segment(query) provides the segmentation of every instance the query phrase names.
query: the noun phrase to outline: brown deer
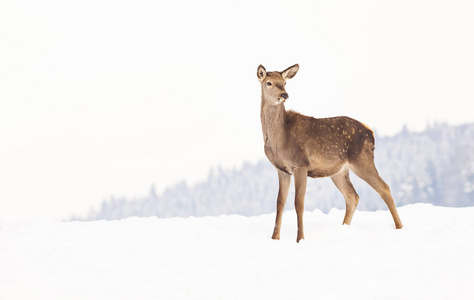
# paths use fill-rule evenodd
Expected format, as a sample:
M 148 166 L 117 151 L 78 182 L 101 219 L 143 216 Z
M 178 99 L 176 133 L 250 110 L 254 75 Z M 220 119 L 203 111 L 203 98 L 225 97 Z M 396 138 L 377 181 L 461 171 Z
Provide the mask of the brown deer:
M 300 65 L 296 64 L 281 72 L 268 72 L 261 64 L 258 68 L 257 75 L 261 85 L 261 117 L 265 154 L 278 171 L 279 185 L 276 219 L 272 239 L 279 239 L 283 211 L 286 202 L 292 174 L 295 181 L 295 207 L 297 215 L 297 242 L 304 238 L 303 223 L 304 200 L 307 182 L 307 178 L 330 177 L 344 197 L 346 204 L 346 209 L 343 224 L 350 225 L 354 213 L 359 200 L 358 196 L 349 178 L 349 169 L 375 189 L 388 206 L 397 229 L 403 227 L 388 186 L 379 175 L 374 163 L 374 133 L 367 125 L 346 116 L 319 119 L 303 115 L 293 111 L 285 109 L 284 103 L 289 97 L 285 90 L 286 80 L 295 77 Z

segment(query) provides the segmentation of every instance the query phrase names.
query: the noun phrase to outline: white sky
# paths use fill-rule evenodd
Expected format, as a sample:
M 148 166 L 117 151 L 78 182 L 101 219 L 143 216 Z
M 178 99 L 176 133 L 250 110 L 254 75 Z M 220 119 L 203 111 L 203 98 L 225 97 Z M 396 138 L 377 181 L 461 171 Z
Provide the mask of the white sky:
M 220 0 L 184 1 L 22 1 L 0 2 L 0 220 L 29 218 L 60 219 L 84 213 L 112 195 L 134 197 L 146 195 L 153 182 L 159 191 L 182 179 L 192 183 L 206 177 L 211 166 L 238 166 L 244 161 L 255 161 L 264 157 L 259 116 L 260 90 L 256 75 L 257 66 L 261 63 L 269 70 L 282 70 L 295 63 L 300 63 L 300 72 L 286 87 L 290 97 L 286 107 L 317 117 L 350 115 L 373 127 L 379 135 L 395 134 L 406 124 L 410 130 L 423 130 L 427 124 L 438 121 L 456 124 L 474 121 L 473 107 L 474 93 L 474 5 L 472 1 L 333 1 L 224 1 Z

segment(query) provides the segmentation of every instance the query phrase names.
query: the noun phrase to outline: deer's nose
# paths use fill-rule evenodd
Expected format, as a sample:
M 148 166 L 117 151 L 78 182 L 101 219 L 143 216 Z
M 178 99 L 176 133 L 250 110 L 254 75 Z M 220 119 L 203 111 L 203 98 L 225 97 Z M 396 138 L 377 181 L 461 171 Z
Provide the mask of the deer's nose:
M 282 98 L 286 100 L 287 98 L 288 100 L 288 96 L 289 97 L 287 93 L 283 93 L 279 96 Z

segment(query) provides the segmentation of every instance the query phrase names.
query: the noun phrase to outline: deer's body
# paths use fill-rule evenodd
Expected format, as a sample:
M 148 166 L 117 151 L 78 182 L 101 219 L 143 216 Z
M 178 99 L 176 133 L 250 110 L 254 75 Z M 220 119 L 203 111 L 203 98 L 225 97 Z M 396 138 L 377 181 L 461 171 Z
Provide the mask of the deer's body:
M 304 194 L 305 194 L 307 177 L 330 177 L 344 196 L 346 203 L 346 212 L 343 223 L 349 225 L 358 202 L 359 197 L 355 191 L 349 179 L 349 169 L 371 185 L 380 195 L 388 206 L 392 215 L 397 228 L 403 228 L 388 186 L 379 176 L 374 164 L 374 135 L 371 129 L 359 121 L 346 117 L 339 117 L 318 119 L 302 115 L 292 111 L 286 111 L 284 103 L 288 97 L 284 87 L 287 79 L 294 77 L 300 66 L 295 65 L 282 72 L 268 72 L 260 65 L 257 74 L 262 86 L 261 118 L 263 135 L 265 147 L 265 154 L 278 171 L 279 179 L 279 191 L 277 201 L 277 214 L 273 236 L 274 239 L 279 239 L 282 213 L 286 202 L 291 176 L 294 175 L 296 192 L 295 197 L 295 207 L 298 219 L 298 230 L 297 241 L 304 239 L 303 228 Z
M 308 176 L 314 178 L 331 176 L 337 173 L 361 152 L 366 142 L 369 149 L 375 143 L 372 131 L 356 120 L 346 117 L 340 117 L 317 119 L 291 111 L 285 111 L 282 105 L 277 108 L 283 110 L 272 116 L 282 115 L 271 120 L 262 120 L 262 127 L 264 131 L 265 153 L 269 160 L 277 169 L 290 175 L 294 174 L 295 169 L 304 167 L 308 169 Z M 282 134 L 267 129 L 279 125 L 278 131 Z M 272 122 L 277 122 L 281 124 L 267 126 Z

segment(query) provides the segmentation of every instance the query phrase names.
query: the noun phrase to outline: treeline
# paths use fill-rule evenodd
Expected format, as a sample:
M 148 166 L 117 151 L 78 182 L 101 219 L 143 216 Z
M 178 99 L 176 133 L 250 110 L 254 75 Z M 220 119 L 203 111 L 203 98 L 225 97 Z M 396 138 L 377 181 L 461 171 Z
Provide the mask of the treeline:
M 375 162 L 381 176 L 390 185 L 393 196 L 398 206 L 411 203 L 426 202 L 443 206 L 474 206 L 474 123 L 460 126 L 437 125 L 419 133 L 404 130 L 395 136 L 376 138 Z M 244 163 L 240 169 L 211 169 L 207 180 L 191 187 L 184 182 L 169 188 L 159 196 L 152 185 L 148 196 L 133 200 L 117 197 L 103 201 L 100 209 L 91 211 L 86 220 L 105 219 L 109 220 L 137 216 L 179 217 L 233 214 L 248 216 L 258 215 L 275 211 L 278 182 L 277 173 L 272 165 L 266 159 L 254 164 Z M 334 207 L 341 209 L 345 208 L 345 201 L 329 178 L 308 180 L 305 204 L 306 210 L 321 209 L 324 213 Z M 351 179 L 360 197 L 358 209 L 365 210 L 387 209 L 384 202 L 367 184 L 351 173 Z M 293 208 L 292 200 L 295 194 L 290 193 L 286 209 Z

